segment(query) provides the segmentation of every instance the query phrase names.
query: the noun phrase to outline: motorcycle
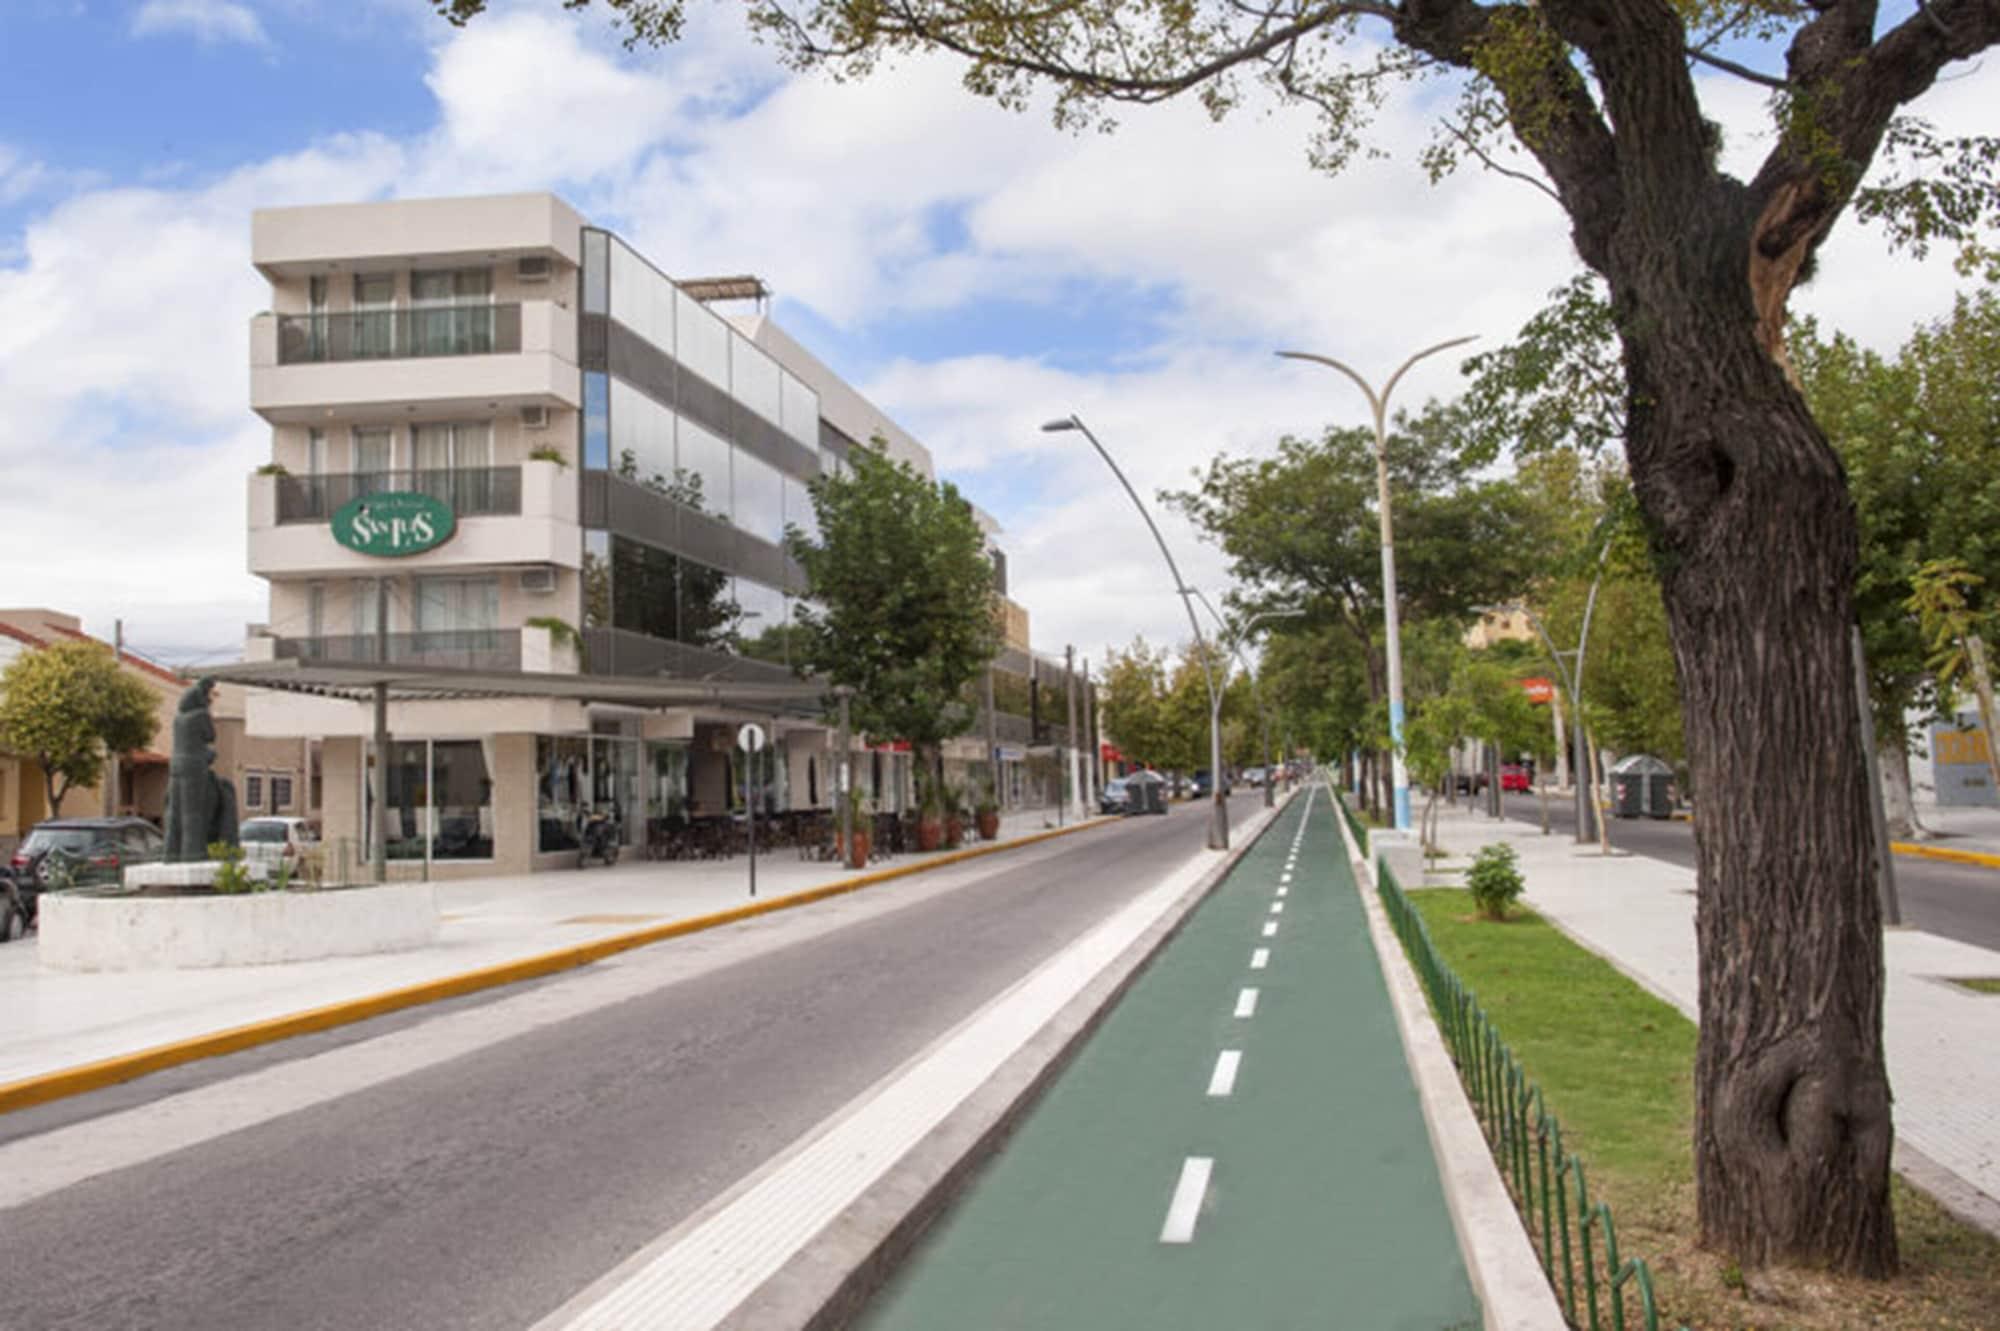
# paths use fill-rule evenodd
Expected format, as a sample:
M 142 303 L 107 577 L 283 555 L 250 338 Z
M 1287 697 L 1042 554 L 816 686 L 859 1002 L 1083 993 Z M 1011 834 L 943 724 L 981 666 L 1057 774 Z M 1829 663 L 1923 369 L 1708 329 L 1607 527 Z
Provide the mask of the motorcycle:
M 579 868 L 587 868 L 594 858 L 607 865 L 616 864 L 620 848 L 619 823 L 614 813 L 594 809 L 585 819 L 579 831 Z

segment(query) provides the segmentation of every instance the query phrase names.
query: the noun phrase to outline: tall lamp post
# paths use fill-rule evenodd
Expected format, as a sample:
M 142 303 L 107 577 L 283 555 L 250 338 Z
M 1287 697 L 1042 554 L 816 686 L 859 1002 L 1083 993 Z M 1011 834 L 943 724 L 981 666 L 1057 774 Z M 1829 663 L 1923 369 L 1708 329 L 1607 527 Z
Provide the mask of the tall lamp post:
M 1386 448 L 1386 415 L 1389 398 L 1403 375 L 1419 360 L 1475 339 L 1471 334 L 1438 343 L 1412 354 L 1391 375 L 1379 394 L 1354 370 L 1338 360 L 1318 354 L 1296 351 L 1278 351 L 1280 357 L 1316 362 L 1343 373 L 1360 388 L 1369 403 L 1373 416 L 1377 461 L 1381 559 L 1385 607 L 1385 632 L 1388 676 L 1395 828 L 1406 832 L 1411 827 L 1411 810 L 1403 740 L 1404 722 L 1400 642 Z
M 1119 481 L 1141 514 L 1158 545 L 1173 578 L 1177 594 L 1182 598 L 1202 659 L 1204 676 L 1211 702 L 1211 733 L 1210 737 L 1212 808 L 1207 845 L 1212 849 L 1228 849 L 1229 829 L 1227 806 L 1222 792 L 1219 717 L 1220 696 L 1214 662 L 1190 598 L 1193 593 L 1182 578 L 1163 537 L 1136 491 L 1103 445 L 1074 413 L 1067 417 L 1046 422 L 1041 428 L 1046 432 L 1078 431 L 1084 435 Z
M 1575 842 L 1584 845 L 1597 836 L 1593 824 L 1595 811 L 1590 796 L 1592 766 L 1581 716 L 1581 685 L 1589 630 L 1595 600 L 1609 548 L 1608 540 L 1600 553 L 1597 576 L 1590 589 L 1580 630 L 1578 646 L 1574 653 L 1564 653 L 1556 647 L 1542 622 L 1530 607 L 1522 603 L 1471 607 L 1479 611 L 1519 611 L 1528 617 L 1554 660 L 1570 697 L 1573 778 L 1576 818 Z M 1574 670 L 1566 663 L 1566 654 L 1575 656 Z
M 1227 637 L 1223 639 L 1227 649 L 1244 667 L 1251 683 L 1262 726 L 1264 755 L 1266 760 L 1263 787 L 1265 808 L 1274 807 L 1275 801 L 1270 733 L 1270 716 L 1261 699 L 1261 688 L 1257 673 L 1239 651 L 1240 644 L 1247 639 L 1256 625 L 1265 619 L 1299 617 L 1306 613 L 1304 609 L 1293 607 L 1277 608 L 1258 612 L 1232 632 L 1228 623 L 1204 594 L 1196 590 L 1196 594 Z

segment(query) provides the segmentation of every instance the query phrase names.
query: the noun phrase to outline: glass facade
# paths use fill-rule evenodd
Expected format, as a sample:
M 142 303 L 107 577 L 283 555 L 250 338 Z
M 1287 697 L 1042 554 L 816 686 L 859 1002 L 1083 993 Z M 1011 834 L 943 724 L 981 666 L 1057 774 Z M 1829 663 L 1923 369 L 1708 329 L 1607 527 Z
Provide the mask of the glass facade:
M 661 527 L 586 531 L 583 556 L 584 620 L 587 627 L 621 629 L 668 641 L 784 662 L 788 654 L 788 604 L 783 590 L 769 585 L 788 526 L 818 535 L 807 486 L 829 457 L 821 448 L 818 394 L 720 316 L 683 291 L 612 234 L 591 230 L 583 236 L 583 311 L 605 316 L 602 354 L 583 373 L 584 466 L 605 471 L 730 525 L 774 550 L 720 543 L 712 529 Z M 733 439 L 718 429 L 725 421 L 744 435 Z
M 493 859 L 493 820 L 490 740 L 417 740 L 392 742 L 387 767 L 388 818 L 386 825 L 387 856 L 394 861 L 487 860 Z M 370 844 L 373 833 L 375 764 L 372 744 L 365 746 L 362 798 L 363 845 Z

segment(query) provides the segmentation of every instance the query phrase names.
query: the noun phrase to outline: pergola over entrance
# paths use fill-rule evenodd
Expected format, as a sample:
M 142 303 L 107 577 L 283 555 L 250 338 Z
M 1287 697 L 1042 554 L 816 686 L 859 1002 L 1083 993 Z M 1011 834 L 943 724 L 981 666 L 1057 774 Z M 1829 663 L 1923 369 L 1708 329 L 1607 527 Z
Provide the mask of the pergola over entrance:
M 809 683 L 772 683 L 673 679 L 668 677 L 575 675 L 529 672 L 481 672 L 444 667 L 365 662 L 318 662 L 285 659 L 236 663 L 208 668 L 200 673 L 221 682 L 373 705 L 375 753 L 389 753 L 388 709 L 390 701 L 421 701 L 538 698 L 660 709 L 709 706 L 806 717 L 820 717 L 829 692 L 838 699 L 842 792 L 851 786 L 846 690 Z M 377 882 L 387 880 L 388 782 L 374 782 L 369 852 Z M 840 808 L 845 836 L 846 801 Z

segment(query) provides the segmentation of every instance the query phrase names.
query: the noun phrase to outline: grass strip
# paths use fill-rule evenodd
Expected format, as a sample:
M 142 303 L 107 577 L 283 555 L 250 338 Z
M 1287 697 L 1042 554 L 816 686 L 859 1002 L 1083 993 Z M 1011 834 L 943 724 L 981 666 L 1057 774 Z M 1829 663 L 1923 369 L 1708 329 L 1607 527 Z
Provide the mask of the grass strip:
M 1893 1192 L 1905 1270 L 1894 1281 L 1874 1282 L 1782 1268 L 1745 1273 L 1724 1257 L 1698 1248 L 1691 1143 L 1696 1026 L 1675 1010 L 1526 908 L 1499 924 L 1478 919 L 1468 891 L 1422 888 L 1408 892 L 1441 955 L 1474 994 L 1563 1124 L 1564 1143 L 1585 1161 L 1594 1191 L 1612 1205 L 1625 1251 L 1647 1257 L 1654 1271 L 1663 1324 L 1742 1331 L 1844 1331 L 1859 1326 L 1914 1331 L 1990 1331 L 2000 1323 L 2000 1244 L 1897 1180 Z

